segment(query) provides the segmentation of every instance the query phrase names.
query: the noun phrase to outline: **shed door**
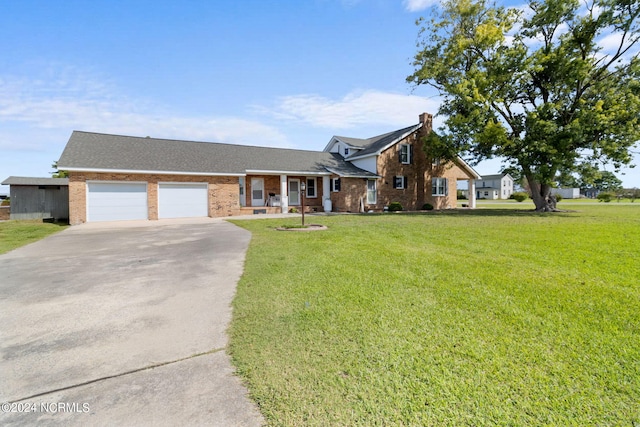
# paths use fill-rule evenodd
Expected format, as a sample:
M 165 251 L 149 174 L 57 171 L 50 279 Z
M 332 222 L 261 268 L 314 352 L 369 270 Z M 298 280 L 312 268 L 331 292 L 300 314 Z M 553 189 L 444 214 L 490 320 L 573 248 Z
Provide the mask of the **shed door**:
M 208 187 L 207 183 L 159 183 L 158 200 L 158 214 L 159 218 L 208 217 Z
M 93 182 L 87 184 L 87 222 L 93 222 L 100 221 L 133 220 L 148 219 L 147 196 L 147 184 L 143 182 L 120 183 L 104 182 Z

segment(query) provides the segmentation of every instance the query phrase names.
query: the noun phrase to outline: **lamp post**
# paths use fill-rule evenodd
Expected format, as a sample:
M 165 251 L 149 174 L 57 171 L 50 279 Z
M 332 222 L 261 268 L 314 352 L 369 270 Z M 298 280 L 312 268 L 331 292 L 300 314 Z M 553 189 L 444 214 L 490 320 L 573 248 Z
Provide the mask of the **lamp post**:
M 304 199 L 304 195 L 306 191 L 306 184 L 305 182 L 301 182 L 300 188 L 301 190 L 301 200 L 302 220 L 302 224 L 303 228 L 305 224 L 305 214 Z

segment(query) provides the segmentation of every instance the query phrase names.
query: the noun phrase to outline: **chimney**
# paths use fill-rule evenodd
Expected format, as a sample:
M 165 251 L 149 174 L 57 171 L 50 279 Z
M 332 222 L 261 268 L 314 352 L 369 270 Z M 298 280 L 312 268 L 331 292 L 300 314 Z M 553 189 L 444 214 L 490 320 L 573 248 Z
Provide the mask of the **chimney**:
M 425 112 L 419 115 L 419 123 L 423 124 L 422 131 L 425 135 L 431 132 L 432 128 L 432 122 L 433 116 L 430 114 Z

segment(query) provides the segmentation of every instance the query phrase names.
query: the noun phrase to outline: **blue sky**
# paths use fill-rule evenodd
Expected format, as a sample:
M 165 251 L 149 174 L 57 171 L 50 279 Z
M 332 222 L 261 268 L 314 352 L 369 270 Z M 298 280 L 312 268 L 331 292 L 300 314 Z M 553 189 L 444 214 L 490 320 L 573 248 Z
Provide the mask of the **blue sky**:
M 417 123 L 419 112 L 437 113 L 438 97 L 426 88 L 413 88 L 404 81 L 412 71 L 411 60 L 416 50 L 417 18 L 425 14 L 430 0 L 243 0 L 231 1 L 63 0 L 0 1 L 0 181 L 9 176 L 49 176 L 51 163 L 58 159 L 72 131 L 77 130 L 143 136 L 321 150 L 333 135 L 368 137 Z M 640 186 L 640 167 L 620 176 L 627 187 Z M 498 173 L 501 164 L 494 160 L 475 167 L 481 174 Z M 7 186 L 0 186 L 0 193 L 8 193 Z

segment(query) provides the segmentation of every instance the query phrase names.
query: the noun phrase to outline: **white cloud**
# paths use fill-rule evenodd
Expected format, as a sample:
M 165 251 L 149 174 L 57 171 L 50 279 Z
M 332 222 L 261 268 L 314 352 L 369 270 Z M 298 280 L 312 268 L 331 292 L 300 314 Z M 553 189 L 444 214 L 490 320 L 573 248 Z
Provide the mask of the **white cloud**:
M 417 122 L 418 113 L 425 112 L 436 113 L 439 105 L 437 100 L 417 96 L 371 90 L 366 91 L 353 92 L 340 99 L 332 99 L 318 95 L 305 94 L 282 97 L 273 108 L 255 107 L 262 112 L 270 114 L 283 121 L 300 121 L 312 126 L 331 130 L 356 128 L 364 125 L 387 126 L 392 129 L 396 126 L 405 126 Z
M 415 12 L 419 11 L 424 10 L 439 3 L 439 0 L 403 0 L 403 4 L 406 10 L 410 12 Z
M 0 125 L 3 131 L 0 137 L 0 148 L 10 150 L 38 150 L 38 142 L 29 139 L 46 133 L 59 135 L 61 131 L 69 135 L 73 129 L 97 132 L 170 138 L 200 140 L 230 143 L 287 147 L 291 146 L 285 135 L 274 127 L 258 122 L 236 117 L 224 116 L 212 117 L 208 116 L 184 117 L 167 112 L 144 100 L 133 100 L 119 94 L 113 85 L 97 76 L 88 75 L 69 67 L 30 79 L 10 76 L 0 76 Z M 26 128 L 31 137 L 23 133 Z

